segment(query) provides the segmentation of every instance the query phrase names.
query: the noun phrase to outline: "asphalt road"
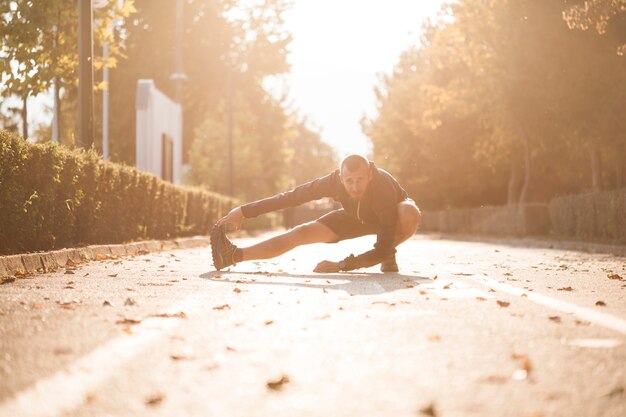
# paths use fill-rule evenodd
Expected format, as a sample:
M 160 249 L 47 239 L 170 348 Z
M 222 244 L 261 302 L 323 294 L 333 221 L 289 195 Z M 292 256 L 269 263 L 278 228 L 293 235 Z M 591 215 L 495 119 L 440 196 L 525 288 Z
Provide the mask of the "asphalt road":
M 376 267 L 351 273 L 316 274 L 311 271 L 321 259 L 335 260 L 370 249 L 374 237 L 302 247 L 271 261 L 242 263 L 227 271 L 213 272 L 209 248 L 172 251 L 121 259 L 107 259 L 0 285 L 0 416 L 381 416 L 626 416 L 626 263 L 623 258 L 568 251 L 414 237 L 398 250 L 399 274 L 381 274 Z M 256 239 L 237 239 L 244 246 Z

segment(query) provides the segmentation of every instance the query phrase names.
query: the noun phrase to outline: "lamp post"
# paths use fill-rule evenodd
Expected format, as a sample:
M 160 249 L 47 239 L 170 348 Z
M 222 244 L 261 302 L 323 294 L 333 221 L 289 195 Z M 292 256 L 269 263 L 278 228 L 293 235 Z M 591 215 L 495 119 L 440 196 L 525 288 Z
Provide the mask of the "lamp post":
M 91 0 L 78 0 L 78 15 L 79 19 L 78 38 L 79 72 L 78 116 L 79 120 L 78 145 L 87 148 L 92 148 L 94 141 L 93 74 L 93 55 L 92 24 L 93 16 Z

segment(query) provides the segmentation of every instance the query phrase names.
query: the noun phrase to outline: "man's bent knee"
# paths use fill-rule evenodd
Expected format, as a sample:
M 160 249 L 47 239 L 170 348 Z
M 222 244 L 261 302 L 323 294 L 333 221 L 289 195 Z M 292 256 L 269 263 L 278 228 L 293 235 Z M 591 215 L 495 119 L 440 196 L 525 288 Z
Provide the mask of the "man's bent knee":
M 398 227 L 396 239 L 396 245 L 409 238 L 417 231 L 421 218 L 421 214 L 419 208 L 411 201 L 405 201 L 398 204 Z

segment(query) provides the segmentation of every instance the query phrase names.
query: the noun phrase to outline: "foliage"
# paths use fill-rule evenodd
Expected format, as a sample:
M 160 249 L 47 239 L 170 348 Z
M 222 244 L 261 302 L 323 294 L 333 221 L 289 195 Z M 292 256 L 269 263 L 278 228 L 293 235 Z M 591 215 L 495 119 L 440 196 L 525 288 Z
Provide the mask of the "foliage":
M 23 139 L 6 131 L 0 131 L 0 210 L 3 214 L 0 220 L 0 254 L 40 250 L 47 250 L 93 243 L 117 243 L 140 239 L 158 239 L 197 234 L 206 234 L 217 218 L 225 214 L 234 203 L 232 199 L 197 189 L 178 187 L 132 168 L 102 161 L 94 151 L 72 150 L 55 143 L 31 145 Z
M 232 106 L 235 185 L 234 192 L 238 197 L 249 199 L 276 192 L 289 182 L 288 159 L 293 151 L 289 149 L 290 125 L 284 102 L 271 96 L 263 89 L 263 81 L 266 77 L 283 73 L 289 69 L 286 58 L 290 36 L 283 27 L 282 15 L 289 5 L 286 1 L 238 2 L 227 0 L 198 0 L 184 3 L 182 54 L 187 79 L 182 90 L 184 127 L 183 136 L 183 153 L 185 162 L 189 162 L 191 171 L 187 178 L 195 184 L 220 192 L 228 192 L 228 130 L 229 106 Z M 121 62 L 111 78 L 112 134 L 111 151 L 114 159 L 134 164 L 134 97 L 137 79 L 147 78 L 155 80 L 157 87 L 170 97 L 176 97 L 176 86 L 169 76 L 175 72 L 175 1 L 164 5 L 154 1 L 136 0 L 137 18 L 126 20 L 124 26 L 127 36 L 127 59 Z
M 444 8 L 438 21 L 426 24 L 422 43 L 404 51 L 392 74 L 383 76 L 376 90 L 379 112 L 376 117 L 363 122 L 364 131 L 372 138 L 376 158 L 386 160 L 413 197 L 424 207 L 433 209 L 533 201 L 547 201 L 555 195 L 589 189 L 597 183 L 606 187 L 619 186 L 623 179 L 621 167 L 626 161 L 626 144 L 623 137 L 625 116 L 624 107 L 626 75 L 623 59 L 613 52 L 613 46 L 626 22 L 615 18 L 610 21 L 614 28 L 601 37 L 594 33 L 569 30 L 563 19 L 563 1 L 461 0 Z M 602 161 L 605 165 L 591 169 L 591 160 Z
M 78 14 L 77 2 L 73 2 L 69 8 L 67 0 L 0 0 L 0 39 L 2 39 L 0 75 L 2 82 L 0 93 L 4 98 L 15 95 L 21 98 L 45 92 L 56 82 L 59 88 L 66 92 L 77 88 L 78 50 L 77 42 Z M 105 61 L 97 55 L 94 56 L 94 68 L 99 69 L 104 67 L 115 68 L 119 58 L 123 56 L 123 46 L 119 32 L 112 30 L 111 22 L 115 19 L 128 16 L 134 11 L 133 0 L 125 0 L 120 6 L 117 1 L 111 1 L 94 13 L 94 39 L 97 47 L 106 41 L 109 45 L 110 57 Z M 101 90 L 104 85 L 97 85 Z

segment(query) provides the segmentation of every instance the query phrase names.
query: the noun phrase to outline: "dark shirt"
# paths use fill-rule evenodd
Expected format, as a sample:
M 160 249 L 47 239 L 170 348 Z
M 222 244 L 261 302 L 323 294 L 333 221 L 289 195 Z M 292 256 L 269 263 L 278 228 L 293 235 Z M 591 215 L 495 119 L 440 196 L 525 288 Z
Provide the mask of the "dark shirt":
M 379 263 L 394 252 L 394 243 L 397 220 L 397 204 L 408 198 L 408 194 L 390 174 L 384 170 L 376 167 L 374 163 L 370 161 L 370 169 L 372 173 L 372 179 L 366 191 L 360 201 L 352 200 L 341 182 L 339 169 L 329 174 L 299 186 L 292 190 L 278 194 L 274 196 L 247 204 L 241 207 L 243 215 L 248 219 L 266 213 L 289 207 L 294 207 L 313 200 L 329 197 L 341 203 L 345 211 L 363 223 L 375 224 L 377 228 L 377 239 L 373 249 L 357 256 L 350 256 L 344 259 L 346 263 L 346 270 L 368 267 Z

